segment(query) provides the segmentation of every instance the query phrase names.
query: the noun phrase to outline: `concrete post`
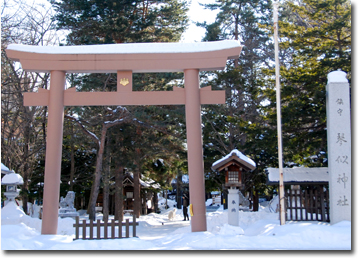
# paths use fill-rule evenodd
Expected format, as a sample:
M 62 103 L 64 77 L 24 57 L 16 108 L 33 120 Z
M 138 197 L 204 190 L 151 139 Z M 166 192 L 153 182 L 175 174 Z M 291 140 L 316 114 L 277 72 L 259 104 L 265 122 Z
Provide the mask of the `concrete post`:
M 50 234 L 54 235 L 57 234 L 59 199 L 60 185 L 61 167 L 62 153 L 63 131 L 64 109 L 65 72 L 59 71 L 51 71 L 48 116 L 47 138 L 46 145 L 46 156 L 44 182 L 43 207 L 42 230 L 42 234 Z
M 200 99 L 199 76 L 199 69 L 184 69 L 186 105 L 185 103 L 187 137 L 188 159 L 189 182 L 190 202 L 193 207 L 193 215 L 191 218 L 191 228 L 192 232 L 205 231 L 207 230 L 206 218 L 205 195 L 204 170 L 202 134 L 201 123 L 201 108 Z
M 229 189 L 228 192 L 228 224 L 231 225 L 235 226 L 239 226 L 239 190 L 237 189 Z
M 344 220 L 348 220 L 351 221 L 351 125 L 350 102 L 349 84 L 346 78 L 346 73 L 342 71 L 334 71 L 328 74 L 327 95 L 327 132 L 328 154 L 329 179 L 330 207 L 330 220 L 331 224 L 334 224 Z

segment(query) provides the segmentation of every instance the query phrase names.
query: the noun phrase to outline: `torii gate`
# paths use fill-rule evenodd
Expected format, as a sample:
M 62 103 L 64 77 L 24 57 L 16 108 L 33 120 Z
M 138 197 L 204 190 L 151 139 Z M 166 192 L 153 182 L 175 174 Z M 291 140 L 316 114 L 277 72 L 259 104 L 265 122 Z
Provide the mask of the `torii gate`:
M 43 205 L 42 234 L 56 234 L 58 222 L 58 209 L 60 186 L 64 112 L 64 106 L 96 106 L 129 105 L 185 105 L 187 137 L 190 199 L 193 206 L 193 214 L 191 228 L 192 232 L 207 231 L 206 217 L 204 173 L 202 141 L 201 116 L 201 104 L 225 104 L 225 91 L 212 91 L 210 86 L 199 89 L 199 71 L 221 70 L 225 68 L 227 60 L 238 58 L 242 48 L 237 41 L 218 41 L 216 42 L 184 43 L 141 43 L 74 46 L 30 46 L 13 44 L 9 45 L 6 51 L 8 58 L 14 61 L 20 61 L 23 70 L 31 72 L 43 72 L 50 73 L 50 90 L 39 89 L 38 93 L 24 93 L 24 106 L 48 106 L 48 125 L 46 145 L 45 177 L 44 182 Z M 117 92 L 76 92 L 75 88 L 65 89 L 65 73 L 117 73 Z M 174 87 L 173 91 L 153 91 L 136 92 L 132 91 L 132 73 L 150 73 L 152 72 L 184 72 L 185 88 Z

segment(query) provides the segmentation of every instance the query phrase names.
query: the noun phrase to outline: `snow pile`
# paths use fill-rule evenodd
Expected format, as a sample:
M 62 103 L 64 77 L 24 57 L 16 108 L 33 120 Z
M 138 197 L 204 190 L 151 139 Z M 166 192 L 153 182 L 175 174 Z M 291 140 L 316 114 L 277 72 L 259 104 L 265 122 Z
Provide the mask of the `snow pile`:
M 209 199 L 207 199 L 205 203 L 206 203 L 206 206 L 211 206 L 213 202 L 213 199 L 211 198 Z
M 33 231 L 41 233 L 41 219 L 31 217 L 25 214 L 21 208 L 17 206 L 15 202 L 8 202 L 1 210 L 1 221 L 2 229 L 6 225 L 12 226 L 18 224 L 26 226 L 27 231 Z M 74 231 L 73 224 L 76 222 L 70 218 L 58 218 L 58 229 L 57 234 L 64 235 L 73 235 Z
M 13 201 L 8 203 L 2 208 L 1 213 L 1 221 L 2 227 L 5 225 L 12 225 L 23 224 L 29 228 L 34 230 L 35 231 L 41 232 L 41 220 L 36 218 L 32 218 L 32 217 L 26 215 L 21 208 L 17 206 L 15 202 L 14 203 Z
M 161 212 L 165 212 L 167 211 L 166 204 L 166 199 L 162 197 L 158 197 L 158 208 L 159 208 Z M 177 202 L 173 200 L 167 198 L 167 205 L 169 209 L 172 209 L 177 206 Z
M 228 218 L 227 211 L 222 206 L 215 212 L 207 213 L 207 232 L 191 232 L 191 221 L 183 221 L 182 210 L 177 210 L 174 222 L 168 220 L 169 209 L 160 214 L 152 213 L 138 218 L 137 238 L 97 240 L 73 240 L 74 236 L 72 225 L 75 221 L 71 218 L 59 219 L 58 235 L 40 235 L 41 220 L 28 217 L 12 202 L 7 205 L 2 209 L 1 248 L 5 250 L 19 250 L 23 249 L 36 250 L 216 250 L 223 249 L 246 250 L 273 250 L 277 249 L 292 250 L 351 250 L 351 222 L 345 221 L 332 225 L 322 222 L 288 222 L 284 225 L 280 226 L 278 213 L 272 213 L 264 208 L 257 212 L 240 212 L 239 219 L 239 226 L 228 225 Z M 96 218 L 101 218 L 103 214 L 98 214 Z
M 237 226 L 233 226 L 228 224 L 224 224 L 222 228 L 220 229 L 219 234 L 224 235 L 242 235 L 244 234 L 244 230 L 241 228 Z

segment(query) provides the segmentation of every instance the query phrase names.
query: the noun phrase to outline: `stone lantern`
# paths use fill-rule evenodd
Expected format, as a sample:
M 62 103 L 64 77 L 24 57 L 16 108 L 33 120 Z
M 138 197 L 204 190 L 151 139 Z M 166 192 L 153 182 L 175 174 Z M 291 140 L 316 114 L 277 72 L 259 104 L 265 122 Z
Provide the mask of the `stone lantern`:
M 220 172 L 225 172 L 225 187 L 229 188 L 228 193 L 228 224 L 238 226 L 239 222 L 239 213 L 238 215 L 240 200 L 240 196 L 239 191 L 245 189 L 244 181 L 245 177 L 245 173 L 249 172 L 255 169 L 256 165 L 254 161 L 249 158 L 236 149 L 233 149 L 228 155 L 217 161 L 212 164 L 212 170 Z
M 19 190 L 17 189 L 17 185 L 22 185 L 23 183 L 23 179 L 20 175 L 13 172 L 12 173 L 6 174 L 2 179 L 1 183 L 2 185 L 6 185 L 6 190 L 4 194 L 7 198 L 6 204 L 7 203 L 11 201 L 15 201 L 15 199 L 19 194 Z

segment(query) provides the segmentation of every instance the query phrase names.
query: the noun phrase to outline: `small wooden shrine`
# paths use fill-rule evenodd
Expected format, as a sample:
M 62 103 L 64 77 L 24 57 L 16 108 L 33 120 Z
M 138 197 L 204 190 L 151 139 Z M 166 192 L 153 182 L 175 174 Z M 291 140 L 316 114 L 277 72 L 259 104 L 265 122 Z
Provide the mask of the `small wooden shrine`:
M 225 170 L 225 188 L 234 188 L 239 187 L 237 188 L 244 191 L 244 181 L 245 173 L 254 170 L 256 166 L 255 162 L 246 156 L 236 149 L 233 149 L 228 155 L 217 161 L 212 164 L 212 170 L 220 172 Z

